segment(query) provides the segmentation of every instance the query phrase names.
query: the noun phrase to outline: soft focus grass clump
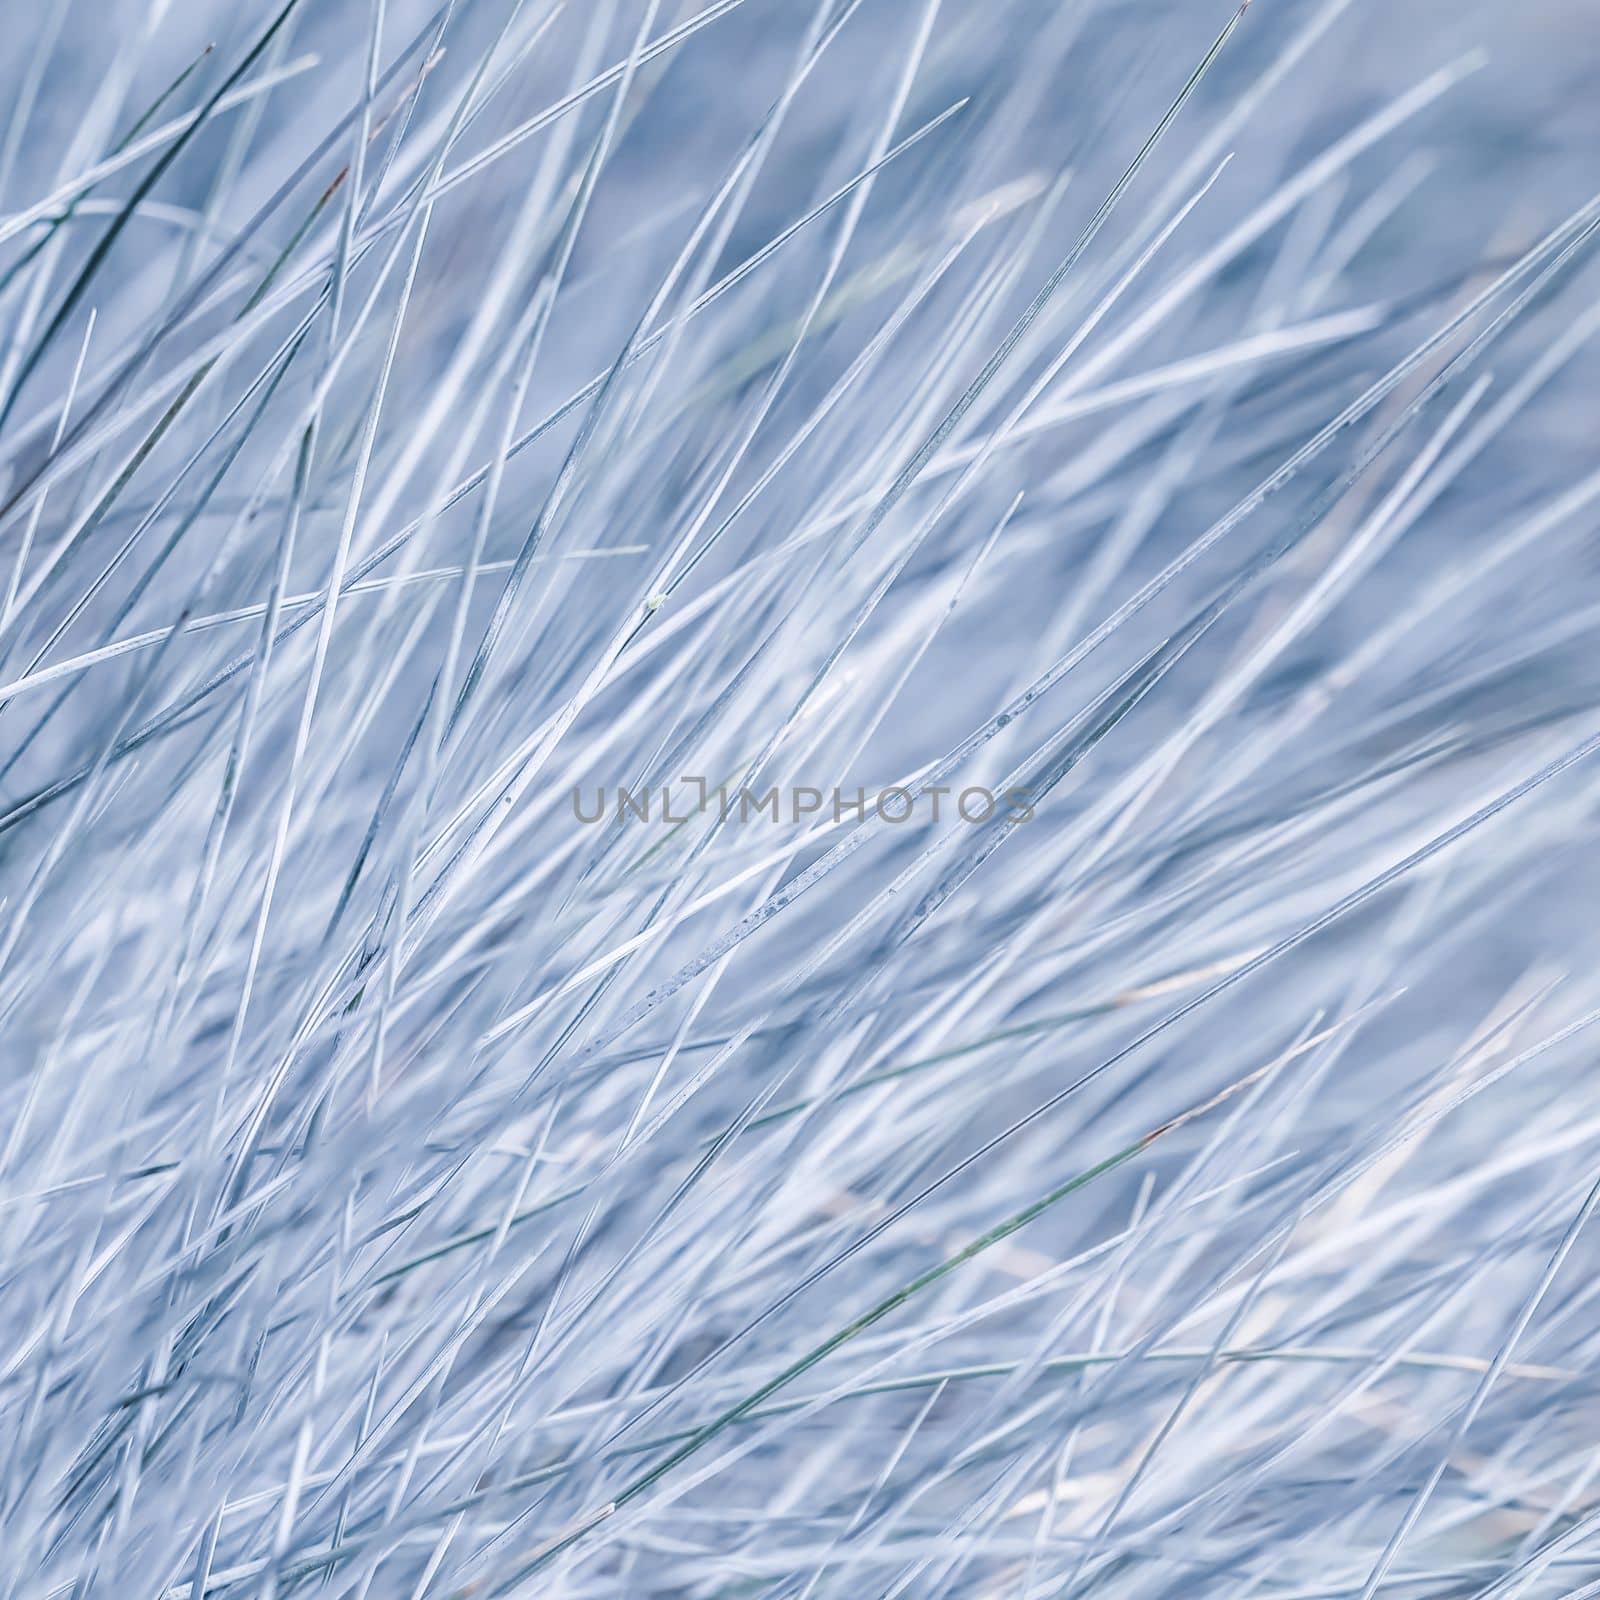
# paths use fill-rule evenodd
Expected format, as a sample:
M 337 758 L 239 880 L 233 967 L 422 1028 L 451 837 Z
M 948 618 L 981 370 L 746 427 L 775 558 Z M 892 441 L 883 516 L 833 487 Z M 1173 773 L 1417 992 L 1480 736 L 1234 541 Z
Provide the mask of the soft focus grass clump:
M 19 1597 L 1109 1597 L 1560 1596 L 1600 1593 L 1595 1202 L 1600 1189 L 1596 507 L 1595 19 L 1588 5 L 1272 0 L 1251 6 L 1010 0 L 47 0 L 10 18 L 0 123 L 0 1594 Z

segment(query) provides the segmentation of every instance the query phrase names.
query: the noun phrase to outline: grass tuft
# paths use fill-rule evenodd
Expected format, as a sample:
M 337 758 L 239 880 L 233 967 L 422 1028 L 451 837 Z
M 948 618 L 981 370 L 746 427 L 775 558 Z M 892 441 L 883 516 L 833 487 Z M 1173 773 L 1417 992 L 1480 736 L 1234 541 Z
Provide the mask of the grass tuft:
M 881 1600 L 1540 1600 L 1600 1593 L 1600 1461 L 1592 1435 L 1600 1190 L 1595 814 L 1600 797 L 1596 427 L 1598 34 L 1583 3 L 1027 0 L 53 0 L 17 11 L 0 77 L 0 1600 L 489 1600 L 503 1596 Z

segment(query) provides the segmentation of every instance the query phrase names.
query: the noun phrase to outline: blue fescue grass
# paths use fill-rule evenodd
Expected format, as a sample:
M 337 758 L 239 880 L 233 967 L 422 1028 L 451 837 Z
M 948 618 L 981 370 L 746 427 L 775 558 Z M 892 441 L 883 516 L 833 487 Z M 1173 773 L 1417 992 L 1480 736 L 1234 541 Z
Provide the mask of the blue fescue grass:
M 1594 847 L 1600 729 L 1595 543 L 1596 29 L 1584 4 L 980 0 L 48 0 L 10 22 L 0 117 L 0 1585 L 4 1597 L 761 1597 L 765 1600 L 1546 1597 L 1600 1594 L 1600 1457 L 1592 1435 L 1600 1185 Z

